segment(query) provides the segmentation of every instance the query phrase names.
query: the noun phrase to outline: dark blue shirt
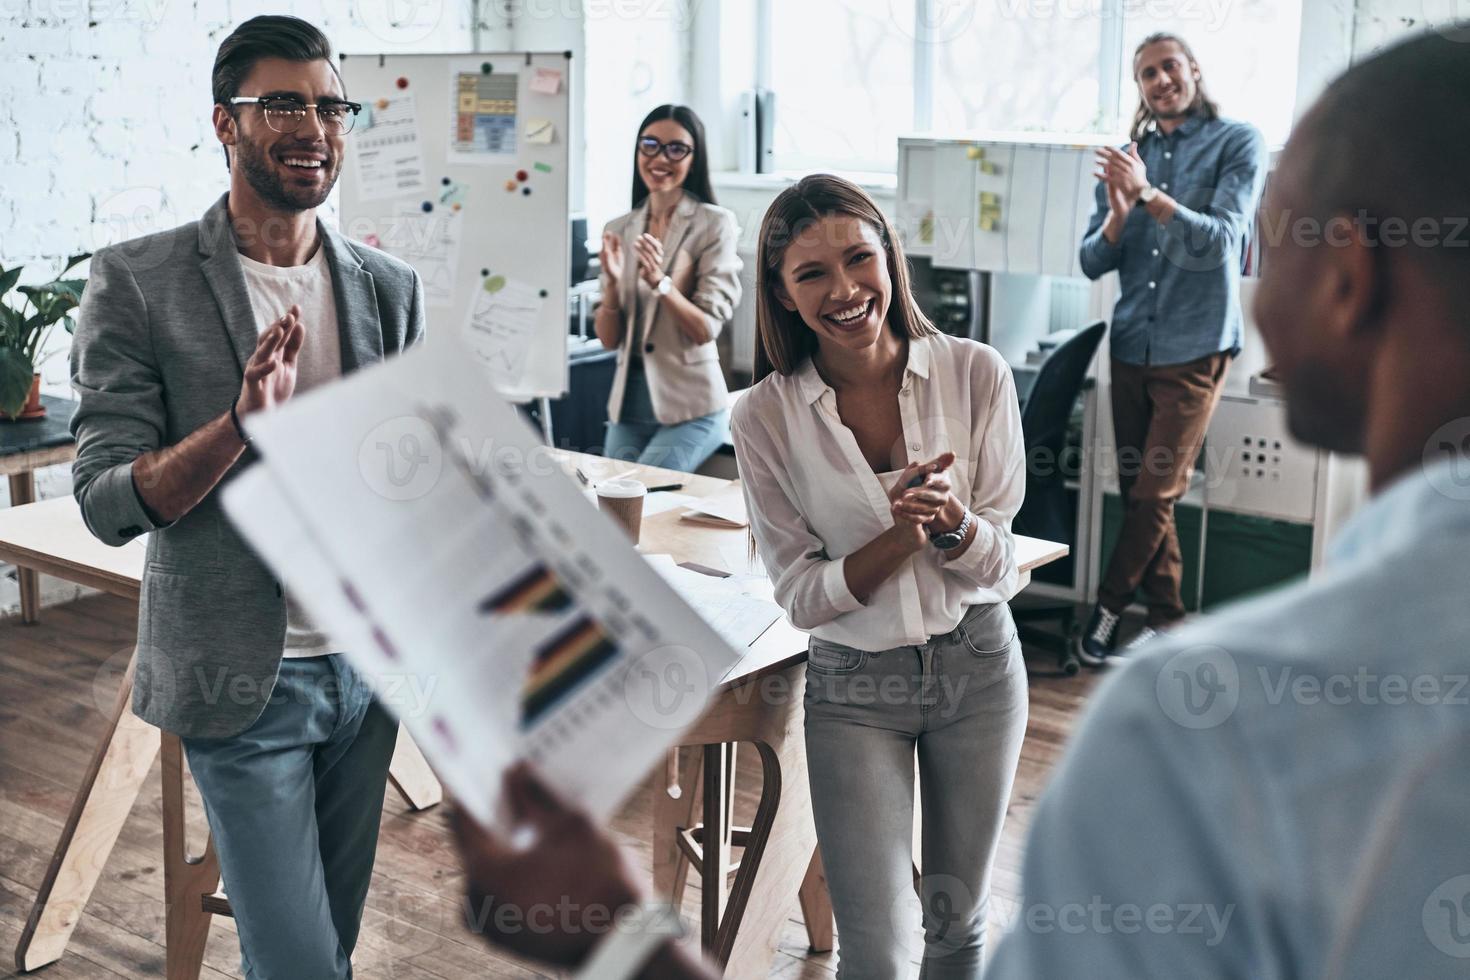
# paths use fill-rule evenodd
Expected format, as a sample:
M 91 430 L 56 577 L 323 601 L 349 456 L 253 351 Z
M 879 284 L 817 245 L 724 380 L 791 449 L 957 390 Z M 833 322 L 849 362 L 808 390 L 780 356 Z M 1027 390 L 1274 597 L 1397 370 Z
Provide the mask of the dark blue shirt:
M 1119 271 L 1121 291 L 1114 309 L 1110 341 L 1112 357 L 1130 364 L 1179 364 L 1224 351 L 1239 352 L 1243 332 L 1239 288 L 1244 252 L 1266 175 L 1267 155 L 1263 136 L 1249 123 L 1192 116 L 1167 136 L 1157 131 L 1145 134 L 1138 146 L 1150 183 L 1178 202 L 1172 221 L 1161 225 L 1140 206 L 1130 211 L 1118 244 L 1107 242 L 1100 230 L 1109 210 L 1105 187 L 1100 181 L 1096 191 L 1097 206 L 1079 250 L 1083 274 L 1094 280 L 1113 269 Z

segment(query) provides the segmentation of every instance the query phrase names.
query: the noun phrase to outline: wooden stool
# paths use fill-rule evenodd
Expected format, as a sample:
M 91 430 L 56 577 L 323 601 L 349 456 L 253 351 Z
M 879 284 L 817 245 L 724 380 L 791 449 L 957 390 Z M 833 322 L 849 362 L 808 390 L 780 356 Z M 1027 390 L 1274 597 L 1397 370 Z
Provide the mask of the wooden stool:
M 728 960 L 770 832 L 776 803 L 780 795 L 779 768 L 764 757 L 770 748 L 758 742 L 754 747 L 761 752 L 763 780 L 761 799 L 750 828 L 734 826 L 734 797 L 738 742 L 691 746 L 669 751 L 666 785 L 657 791 L 654 805 L 657 821 L 673 821 L 677 854 L 671 859 L 655 848 L 655 890 L 668 894 L 676 908 L 681 906 L 690 868 L 694 868 L 701 881 L 701 946 L 722 967 Z M 827 952 L 833 948 L 833 918 L 820 855 L 813 852 L 798 896 L 812 952 Z M 731 850 L 737 847 L 745 850 L 740 860 L 731 862 Z M 702 805 L 702 822 L 694 823 L 696 802 Z M 692 792 L 696 783 L 701 786 L 701 793 Z
M 185 778 L 183 749 L 178 735 L 165 732 L 161 734 L 162 800 L 165 894 L 166 980 L 198 980 L 211 919 L 214 914 L 233 915 L 228 899 L 219 891 L 220 873 L 211 838 L 206 836 L 202 854 L 193 856 L 188 849 L 184 792 Z

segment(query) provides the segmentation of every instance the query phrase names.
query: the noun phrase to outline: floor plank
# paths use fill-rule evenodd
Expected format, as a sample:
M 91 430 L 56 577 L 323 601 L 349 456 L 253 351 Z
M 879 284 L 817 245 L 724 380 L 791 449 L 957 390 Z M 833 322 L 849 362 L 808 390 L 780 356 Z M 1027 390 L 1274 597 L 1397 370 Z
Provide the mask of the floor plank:
M 105 715 L 136 626 L 133 603 L 109 596 L 91 596 L 44 610 L 40 625 L 22 626 L 15 617 L 0 624 L 0 786 L 0 978 L 15 977 L 11 955 Z M 427 980 L 527 980 L 554 974 L 488 949 L 462 927 L 462 880 L 442 809 L 410 813 L 391 789 L 384 809 L 380 846 L 355 964 L 357 977 Z M 39 975 L 51 980 L 162 976 L 163 965 L 162 840 L 158 767 L 156 763 L 64 957 Z M 1030 722 L 994 876 L 992 939 L 1016 901 L 1025 830 L 1034 806 L 1098 677 L 1086 672 L 1077 678 L 1033 677 Z M 769 976 L 786 980 L 832 980 L 836 954 L 810 954 L 794 902 Z M 645 838 L 653 788 L 643 786 L 614 821 L 613 831 L 636 867 L 651 876 L 651 853 Z M 206 948 L 204 977 L 217 980 L 239 976 L 237 939 L 232 922 L 216 919 Z M 748 824 L 759 783 L 754 751 L 741 752 L 735 822 Z M 190 834 L 203 834 L 203 815 L 191 786 Z M 686 893 L 686 915 L 697 915 L 700 889 L 692 882 Z M 1053 661 L 1040 653 L 1035 658 L 1044 674 Z

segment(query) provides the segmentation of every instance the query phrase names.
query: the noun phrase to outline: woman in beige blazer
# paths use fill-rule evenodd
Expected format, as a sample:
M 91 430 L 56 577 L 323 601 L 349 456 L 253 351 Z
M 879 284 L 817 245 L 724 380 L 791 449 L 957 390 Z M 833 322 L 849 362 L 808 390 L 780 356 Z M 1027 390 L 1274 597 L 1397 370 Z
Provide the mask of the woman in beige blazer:
M 738 231 L 732 212 L 715 205 L 710 185 L 704 129 L 696 114 L 685 106 L 663 105 L 650 112 L 638 130 L 631 210 L 608 224 L 602 236 L 602 299 L 594 325 L 603 346 L 618 350 L 617 366 L 608 407 L 609 424 L 604 443 L 604 455 L 692 473 L 723 443 L 728 427 L 728 393 L 719 364 L 715 340 L 739 300 L 741 262 L 736 251 Z

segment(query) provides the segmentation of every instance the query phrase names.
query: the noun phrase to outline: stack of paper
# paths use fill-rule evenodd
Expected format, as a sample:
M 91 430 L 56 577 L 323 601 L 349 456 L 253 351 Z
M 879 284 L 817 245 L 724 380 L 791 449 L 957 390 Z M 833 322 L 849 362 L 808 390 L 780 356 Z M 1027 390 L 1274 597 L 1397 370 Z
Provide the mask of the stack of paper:
M 769 580 L 763 576 L 703 572 L 679 565 L 670 555 L 645 555 L 647 562 L 676 589 L 682 598 L 736 650 L 743 651 L 758 639 L 763 632 L 783 615 L 782 609 L 772 600 L 772 590 Z
M 224 506 L 241 531 L 406 726 L 445 785 L 479 821 L 496 824 L 501 773 L 513 760 L 531 759 L 553 785 L 597 816 L 607 817 L 703 710 L 711 690 L 737 658 L 734 652 L 631 547 L 620 529 L 596 512 L 518 414 L 491 391 L 480 368 L 457 343 L 445 338 L 245 421 L 264 460 L 226 488 Z
M 697 499 L 689 511 L 682 515 L 681 520 L 725 528 L 742 528 L 748 526 L 748 520 L 743 493 L 739 483 L 732 484 L 707 496 Z

